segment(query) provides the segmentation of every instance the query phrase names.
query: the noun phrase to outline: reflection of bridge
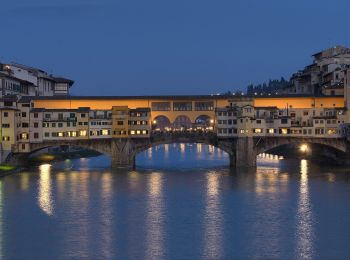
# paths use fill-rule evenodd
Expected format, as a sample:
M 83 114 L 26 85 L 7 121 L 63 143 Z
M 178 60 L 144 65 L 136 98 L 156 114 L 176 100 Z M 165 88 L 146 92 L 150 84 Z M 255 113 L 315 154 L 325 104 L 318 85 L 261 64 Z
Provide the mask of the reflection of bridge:
M 111 157 L 112 167 L 132 167 L 135 163 L 135 158 L 137 154 L 154 146 L 173 143 L 200 143 L 212 145 L 225 151 L 229 156 L 231 166 L 240 167 L 250 167 L 256 165 L 256 156 L 259 154 L 280 146 L 290 144 L 294 145 L 305 144 L 315 144 L 337 150 L 345 155 L 350 151 L 346 140 L 341 138 L 309 138 L 287 137 L 247 137 L 219 138 L 214 132 L 192 132 L 154 132 L 150 138 L 114 138 L 75 140 L 47 141 L 40 143 L 30 143 L 30 153 L 22 153 L 14 154 L 12 159 L 16 160 L 25 158 L 32 153 L 48 147 L 65 145 L 84 148 L 96 151 Z

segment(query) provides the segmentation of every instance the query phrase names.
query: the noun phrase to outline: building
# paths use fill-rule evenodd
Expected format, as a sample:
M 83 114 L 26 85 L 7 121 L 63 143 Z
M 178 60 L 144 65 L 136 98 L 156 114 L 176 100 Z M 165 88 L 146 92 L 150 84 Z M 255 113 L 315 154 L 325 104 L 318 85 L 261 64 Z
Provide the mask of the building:
M 0 86 L 2 91 L 1 96 L 12 94 L 20 96 L 62 96 L 69 95 L 69 91 L 75 81 L 66 78 L 53 76 L 44 71 L 40 69 L 31 67 L 25 65 L 14 63 L 10 64 L 0 64 Z
M 335 46 L 335 47 L 324 50 L 313 55 L 313 63 L 307 66 L 303 69 L 293 74 L 290 80 L 291 81 L 291 85 L 281 90 L 279 94 L 292 95 L 342 95 L 341 88 L 344 88 L 344 82 L 345 72 L 350 65 L 350 49 L 342 46 Z

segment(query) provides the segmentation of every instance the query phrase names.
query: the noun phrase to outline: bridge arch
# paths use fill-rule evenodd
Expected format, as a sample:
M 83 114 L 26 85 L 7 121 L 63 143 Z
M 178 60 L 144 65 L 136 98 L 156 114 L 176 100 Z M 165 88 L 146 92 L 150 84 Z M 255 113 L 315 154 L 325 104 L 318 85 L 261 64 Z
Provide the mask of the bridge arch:
M 269 138 L 267 137 L 256 140 L 256 154 L 267 152 L 271 150 L 279 147 L 291 145 L 296 147 L 299 149 L 303 149 L 303 146 L 308 147 L 313 147 L 326 148 L 331 151 L 335 154 L 340 154 L 343 158 L 347 153 L 347 145 L 346 140 L 340 138 L 336 139 L 332 138 L 308 138 L 286 137 L 288 138 L 283 137 L 279 137 Z

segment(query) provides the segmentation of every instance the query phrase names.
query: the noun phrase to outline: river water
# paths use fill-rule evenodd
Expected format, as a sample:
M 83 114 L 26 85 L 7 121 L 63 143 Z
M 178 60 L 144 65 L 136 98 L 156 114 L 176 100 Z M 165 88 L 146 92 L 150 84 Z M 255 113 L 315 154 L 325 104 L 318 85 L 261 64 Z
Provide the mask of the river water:
M 218 149 L 204 145 L 177 144 L 158 146 L 137 156 L 137 168 L 133 171 L 121 170 L 117 171 L 109 169 L 109 159 L 103 156 L 87 159 L 69 160 L 51 165 L 44 164 L 29 171 L 0 178 L 0 259 L 63 259 L 72 258 L 107 259 L 111 258 L 126 259 L 211 259 L 244 258 L 344 258 L 350 257 L 350 248 L 348 244 L 350 237 L 350 170 L 320 167 L 306 160 L 290 160 L 260 159 L 257 169 L 235 171 L 228 168 L 228 156 Z

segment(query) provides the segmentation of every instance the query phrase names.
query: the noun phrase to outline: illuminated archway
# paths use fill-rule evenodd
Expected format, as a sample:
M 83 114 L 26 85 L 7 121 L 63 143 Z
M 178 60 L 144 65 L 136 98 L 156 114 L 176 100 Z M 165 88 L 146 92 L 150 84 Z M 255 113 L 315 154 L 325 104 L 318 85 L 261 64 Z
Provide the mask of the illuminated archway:
M 173 128 L 176 130 L 185 130 L 192 129 L 192 123 L 189 117 L 184 115 L 177 116 L 173 123 Z
M 211 117 L 207 115 L 201 115 L 196 118 L 194 127 L 198 130 L 212 130 L 213 124 L 213 119 L 209 118 Z
M 152 123 L 152 129 L 162 131 L 173 128 L 172 127 L 172 125 L 168 117 L 162 115 L 158 115 L 160 116 L 155 117 Z

